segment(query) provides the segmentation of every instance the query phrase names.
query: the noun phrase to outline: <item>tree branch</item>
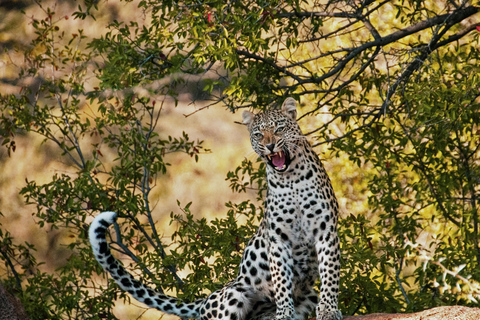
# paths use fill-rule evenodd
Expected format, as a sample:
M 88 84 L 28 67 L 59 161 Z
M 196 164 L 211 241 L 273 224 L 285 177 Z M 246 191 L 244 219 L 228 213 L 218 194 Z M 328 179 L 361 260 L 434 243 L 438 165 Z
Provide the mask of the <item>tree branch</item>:
M 338 63 L 336 67 L 329 72 L 315 79 L 310 79 L 310 82 L 317 83 L 321 82 L 342 70 L 344 66 L 356 56 L 366 49 L 376 46 L 383 46 L 399 40 L 405 37 L 431 27 L 437 25 L 442 24 L 448 21 L 450 25 L 455 24 L 476 13 L 479 12 L 480 8 L 472 6 L 466 8 L 455 12 L 434 17 L 423 21 L 395 32 L 391 34 L 366 43 L 356 48 L 346 49 L 352 51 L 347 56 Z
M 11 257 L 8 257 L 7 253 L 3 251 L 1 247 L 0 248 L 0 252 L 3 257 L 4 257 L 5 261 L 11 269 L 14 276 L 17 288 L 21 291 L 22 291 L 21 281 L 19 275 L 15 269 L 15 268 L 10 258 Z

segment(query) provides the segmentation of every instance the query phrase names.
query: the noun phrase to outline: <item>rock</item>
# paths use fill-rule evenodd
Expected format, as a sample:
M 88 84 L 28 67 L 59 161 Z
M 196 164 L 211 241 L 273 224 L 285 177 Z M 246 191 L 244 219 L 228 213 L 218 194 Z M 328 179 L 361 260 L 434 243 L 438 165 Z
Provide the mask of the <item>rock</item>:
M 480 308 L 472 308 L 461 306 L 442 306 L 414 313 L 406 314 L 398 314 L 400 313 L 392 314 L 378 313 L 366 315 L 352 316 L 345 316 L 342 320 L 414 320 L 480 320 Z
M 22 304 L 19 299 L 15 296 L 6 291 L 4 287 L 0 283 L 0 320 L 29 320 L 28 316 L 27 316 Z

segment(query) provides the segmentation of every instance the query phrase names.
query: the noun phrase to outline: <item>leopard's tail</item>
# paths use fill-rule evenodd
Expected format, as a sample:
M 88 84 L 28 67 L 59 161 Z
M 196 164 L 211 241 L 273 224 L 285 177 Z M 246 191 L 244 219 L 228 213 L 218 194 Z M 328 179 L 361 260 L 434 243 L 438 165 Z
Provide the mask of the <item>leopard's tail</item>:
M 165 313 L 176 315 L 182 318 L 198 318 L 203 300 L 199 300 L 191 303 L 186 303 L 176 298 L 168 296 L 154 289 L 135 279 L 111 253 L 110 249 L 105 236 L 107 228 L 115 222 L 117 214 L 113 212 L 103 212 L 96 217 L 89 228 L 89 239 L 96 259 L 104 270 L 108 271 L 112 277 L 120 287 L 123 290 L 129 293 L 137 300 L 147 305 L 148 307 L 155 308 Z

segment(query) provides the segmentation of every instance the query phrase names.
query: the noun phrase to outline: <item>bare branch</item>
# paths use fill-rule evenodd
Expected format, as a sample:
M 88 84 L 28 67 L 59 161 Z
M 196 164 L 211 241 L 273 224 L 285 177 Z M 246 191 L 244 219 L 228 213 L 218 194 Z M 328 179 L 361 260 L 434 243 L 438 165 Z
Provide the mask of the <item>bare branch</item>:
M 438 16 L 425 20 L 381 38 L 366 43 L 354 49 L 334 68 L 329 72 L 315 79 L 308 79 L 314 83 L 319 83 L 339 72 L 346 64 L 363 51 L 374 46 L 383 46 L 399 40 L 407 36 L 418 32 L 436 25 L 442 24 L 448 21 L 451 26 L 476 13 L 480 10 L 478 7 L 471 6 L 462 10 L 451 13 Z
M 19 275 L 14 266 L 10 258 L 6 252 L 5 253 L 1 246 L 0 249 L 0 254 L 4 257 L 5 261 L 8 265 L 10 269 L 11 269 L 14 276 L 17 287 L 21 292 L 22 290 L 21 281 Z
M 353 12 L 322 12 L 316 11 L 306 12 L 308 11 L 303 12 L 293 11 L 295 12 L 291 12 L 279 13 L 277 16 L 281 18 L 288 18 L 297 17 L 301 18 L 322 17 L 344 18 L 351 18 L 360 19 L 361 17 L 362 16 L 357 13 Z

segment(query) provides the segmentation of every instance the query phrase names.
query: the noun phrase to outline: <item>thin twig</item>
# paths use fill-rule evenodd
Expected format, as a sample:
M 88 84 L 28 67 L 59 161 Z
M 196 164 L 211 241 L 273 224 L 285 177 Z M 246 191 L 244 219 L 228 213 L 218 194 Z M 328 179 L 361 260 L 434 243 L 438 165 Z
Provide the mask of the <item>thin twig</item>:
M 1 247 L 0 248 L 0 252 L 4 258 L 6 262 L 9 266 L 14 276 L 18 290 L 22 291 L 21 281 L 19 275 L 15 269 L 15 268 L 10 258 L 7 254 L 7 253 L 3 251 Z
M 129 256 L 135 263 L 140 264 L 144 272 L 149 275 L 153 280 L 155 277 L 151 271 L 142 263 L 140 261 L 136 256 L 122 241 L 120 229 L 118 224 L 115 220 L 113 224 L 116 234 L 116 240 L 114 243 L 119 246 L 122 250 L 122 254 L 123 253 Z M 163 294 L 163 290 L 160 286 L 156 289 L 159 290 Z M 117 249 L 113 248 L 111 249 L 115 250 Z

